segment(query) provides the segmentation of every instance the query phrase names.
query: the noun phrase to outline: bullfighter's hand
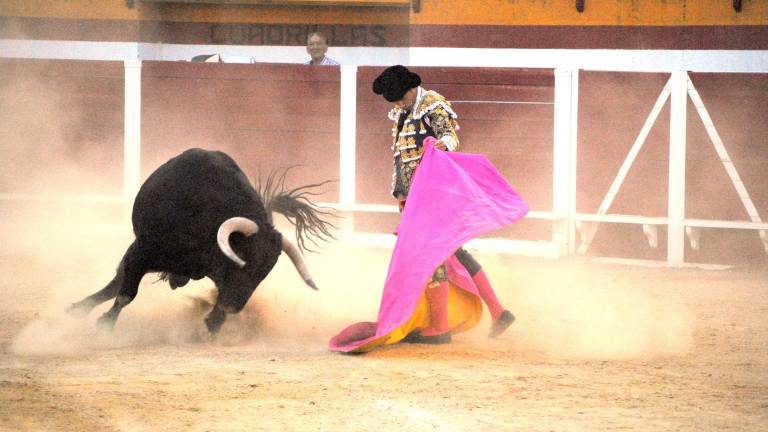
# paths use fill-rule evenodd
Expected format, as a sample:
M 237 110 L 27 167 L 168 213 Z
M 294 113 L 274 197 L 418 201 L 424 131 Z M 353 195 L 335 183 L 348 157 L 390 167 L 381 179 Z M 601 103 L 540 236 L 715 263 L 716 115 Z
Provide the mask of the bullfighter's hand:
M 441 140 L 437 140 L 434 145 L 437 149 L 445 151 L 447 150 L 447 147 L 445 143 Z

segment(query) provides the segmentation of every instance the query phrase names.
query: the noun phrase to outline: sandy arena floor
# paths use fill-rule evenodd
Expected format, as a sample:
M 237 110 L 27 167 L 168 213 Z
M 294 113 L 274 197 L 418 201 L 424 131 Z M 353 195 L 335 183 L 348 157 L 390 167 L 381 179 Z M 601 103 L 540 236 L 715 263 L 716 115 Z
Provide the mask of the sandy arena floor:
M 663 269 L 478 254 L 504 303 L 517 314 L 518 322 L 498 340 L 487 340 L 488 319 L 447 346 L 398 345 L 355 357 L 328 352 L 325 342 L 346 324 L 375 318 L 389 255 L 387 250 L 332 244 L 307 259 L 321 290 L 316 293 L 304 287 L 284 256 L 241 314 L 230 317 L 215 341 L 206 340 L 202 320 L 212 283 L 205 281 L 174 291 L 146 276 L 136 300 L 124 310 L 112 334 L 98 331 L 93 322 L 109 305 L 103 305 L 82 321 L 61 313 L 68 304 L 102 287 L 109 279 L 130 237 L 114 234 L 76 240 L 61 233 L 55 238 L 29 239 L 31 247 L 3 247 L 0 260 L 0 430 L 7 431 L 399 431 L 403 430 L 640 431 L 760 431 L 768 429 L 768 273 L 736 270 Z

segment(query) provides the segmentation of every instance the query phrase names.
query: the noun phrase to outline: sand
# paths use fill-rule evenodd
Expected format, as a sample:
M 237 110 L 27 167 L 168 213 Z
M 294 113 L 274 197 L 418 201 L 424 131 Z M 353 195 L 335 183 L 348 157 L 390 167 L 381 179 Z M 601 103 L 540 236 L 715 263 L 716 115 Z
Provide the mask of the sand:
M 306 258 L 321 291 L 315 292 L 304 286 L 284 256 L 241 314 L 230 316 L 217 337 L 208 338 L 202 321 L 214 289 L 207 279 L 173 291 L 151 274 L 144 278 L 136 300 L 123 311 L 112 333 L 98 329 L 94 322 L 110 304 L 104 304 L 82 320 L 64 315 L 63 308 L 107 283 L 131 237 L 125 232 L 78 237 L 30 238 L 25 248 L 7 244 L 0 257 L 0 430 L 7 431 L 364 431 L 436 430 L 607 431 L 630 430 L 760 431 L 768 427 L 768 271 L 649 268 L 566 259 L 556 260 L 476 253 L 504 303 L 519 320 L 497 340 L 486 338 L 490 324 L 486 313 L 480 325 L 443 346 L 395 345 L 363 355 L 341 355 L 327 350 L 327 340 L 347 324 L 375 318 L 389 256 L 388 250 L 332 243 Z

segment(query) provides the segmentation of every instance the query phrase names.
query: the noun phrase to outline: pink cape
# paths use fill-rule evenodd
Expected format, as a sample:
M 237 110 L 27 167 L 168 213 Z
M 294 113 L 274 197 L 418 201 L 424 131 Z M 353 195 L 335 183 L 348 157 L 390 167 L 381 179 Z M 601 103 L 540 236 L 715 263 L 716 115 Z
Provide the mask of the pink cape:
M 452 255 L 457 249 L 474 237 L 516 222 L 527 214 L 528 206 L 484 155 L 441 151 L 434 148 L 434 138 L 428 137 L 425 141 L 425 150 L 420 164 L 415 174 L 398 230 L 398 236 L 388 270 L 376 323 L 366 322 L 354 324 L 346 328 L 329 342 L 330 350 L 342 352 L 359 351 L 364 345 L 384 337 L 407 321 L 413 313 L 435 268 L 446 260 L 449 275 L 462 288 L 477 296 L 476 289 L 469 275 Z

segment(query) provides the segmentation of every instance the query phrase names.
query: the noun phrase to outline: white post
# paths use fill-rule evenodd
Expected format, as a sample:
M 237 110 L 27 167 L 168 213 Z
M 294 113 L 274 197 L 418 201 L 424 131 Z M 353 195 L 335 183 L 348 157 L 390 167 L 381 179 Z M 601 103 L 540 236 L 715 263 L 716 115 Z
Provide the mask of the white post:
M 350 209 L 355 205 L 356 131 L 357 112 L 356 108 L 357 92 L 357 65 L 343 65 L 339 67 L 341 71 L 340 86 L 340 113 L 339 134 L 340 156 L 339 181 L 339 202 L 342 208 Z
M 553 195 L 552 210 L 554 214 L 566 218 L 553 221 L 552 241 L 559 245 L 559 251 L 560 255 L 573 252 L 575 240 L 572 217 L 575 212 L 575 163 L 578 84 L 578 70 L 560 69 L 555 69 L 554 116 L 553 180 Z
M 685 169 L 686 147 L 686 120 L 687 86 L 688 77 L 686 71 L 674 71 L 671 80 L 670 135 L 668 202 L 668 230 L 667 261 L 670 266 L 681 266 L 684 261 L 685 233 L 684 221 L 685 215 Z
M 124 60 L 125 69 L 124 86 L 124 169 L 123 192 L 126 199 L 133 200 L 140 186 L 140 155 L 141 149 L 140 145 L 141 131 L 141 60 Z
M 569 186 L 569 202 L 567 226 L 568 228 L 568 254 L 573 255 L 576 250 L 576 230 L 575 223 L 576 205 L 577 177 L 578 133 L 577 135 L 578 127 L 579 86 L 579 70 L 574 68 L 571 78 L 571 120 L 570 125 L 571 129 L 570 136 L 570 160 L 569 169 L 570 175 L 568 180 Z

